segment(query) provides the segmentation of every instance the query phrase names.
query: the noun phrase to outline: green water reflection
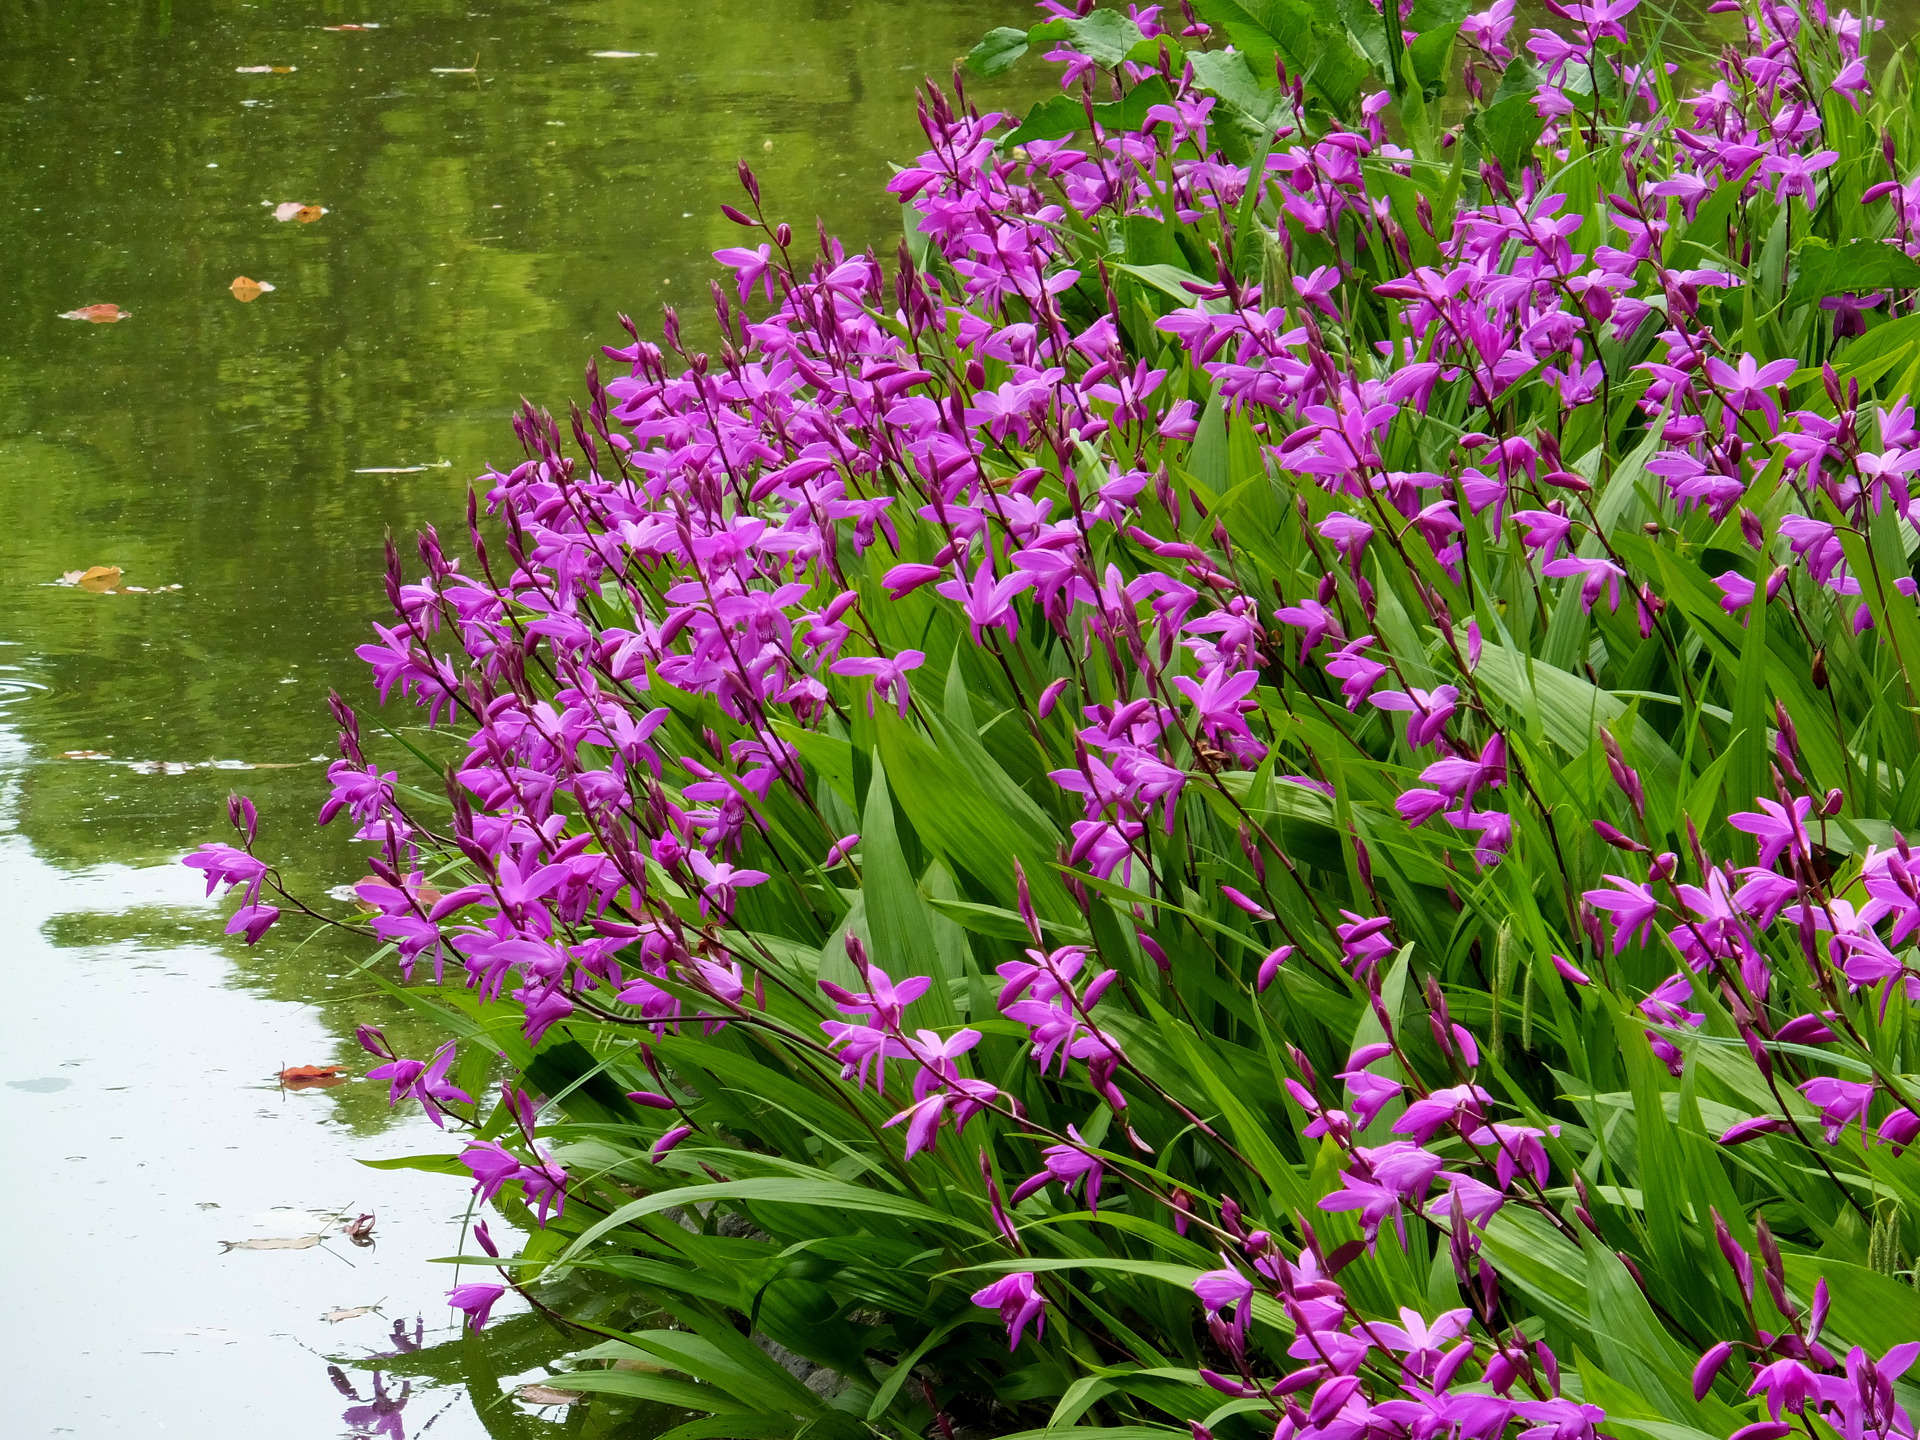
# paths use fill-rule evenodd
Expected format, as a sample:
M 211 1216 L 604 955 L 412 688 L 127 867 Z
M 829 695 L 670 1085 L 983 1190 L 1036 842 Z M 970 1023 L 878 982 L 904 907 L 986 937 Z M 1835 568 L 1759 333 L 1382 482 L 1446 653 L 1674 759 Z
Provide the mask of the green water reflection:
M 805 234 L 818 214 L 852 243 L 895 244 L 899 214 L 882 192 L 888 164 L 915 153 L 913 88 L 992 26 L 1028 18 L 1026 0 L 597 0 L 592 3 L 287 3 L 0 0 L 0 711 L 0 782 L 15 883 L 50 897 L 25 919 L 0 913 L 0 941 L 44 983 L 6 1019 L 10 1040 L 79 1025 L 60 977 L 149 974 L 153 990 L 111 1040 L 129 1066 L 165 1067 L 211 984 L 266 1002 L 307 1002 L 327 1039 L 287 1062 L 349 1060 L 354 1021 L 391 1015 L 348 975 L 353 949 L 288 935 L 249 952 L 215 938 L 218 922 L 160 867 L 218 830 L 220 800 L 235 787 L 260 801 L 268 844 L 316 894 L 362 872 L 346 838 L 310 826 L 332 737 L 326 690 L 367 695 L 353 651 L 381 610 L 381 537 L 432 522 L 458 530 L 469 475 L 515 456 L 507 417 L 521 394 L 559 407 L 623 309 L 651 328 L 669 301 L 700 325 L 715 249 L 739 237 L 716 207 L 736 195 L 735 159 L 754 164 L 771 208 Z M 85 1366 L 117 1352 L 127 1377 L 88 1389 L 85 1405 L 30 1398 L 21 1434 L 120 1434 L 131 1420 L 199 1434 L 414 1433 L 391 1400 L 334 1392 L 310 1355 L 291 1368 L 183 1351 L 142 1371 L 133 1321 L 54 1298 L 50 1320 L 96 1331 Z M 316 1147 L 344 1163 L 390 1125 L 381 1095 L 354 1085 L 303 1100 Z M 54 1164 L 50 1207 L 72 1217 L 140 1178 L 108 1172 L 96 1190 Z M 502 1435 L 601 1430 L 585 1413 L 545 1421 L 490 1400 L 483 1427 Z M 260 1101 L 237 1081 L 192 1101 L 243 1142 Z M 36 1078 L 21 1105 L 70 1101 L 59 1134 L 112 1128 L 78 1089 L 57 1097 Z M 98 595 L 50 582 L 96 564 L 161 593 Z M 462 1381 L 467 1359 L 391 1362 L 429 1387 Z M 212 1045 L 246 1049 L 250 1011 L 228 1007 Z M 107 302 L 132 313 L 115 325 L 60 319 L 60 312 Z M 181 1296 L 208 1281 L 182 1269 L 133 1287 Z M 327 209 L 316 223 L 275 221 L 272 206 L 291 200 Z M 223 1183 L 218 1154 L 186 1187 L 213 1200 Z M 287 1268 L 258 1267 L 246 1282 L 264 1305 Z M 227 288 L 242 274 L 276 287 L 248 305 Z M 436 1422 L 436 1436 L 481 1432 L 463 1409 Z M 41 1377 L 84 1352 L 31 1350 Z M 241 1305 L 216 1287 L 195 1303 Z M 326 1350 L 327 1327 L 298 1343 Z

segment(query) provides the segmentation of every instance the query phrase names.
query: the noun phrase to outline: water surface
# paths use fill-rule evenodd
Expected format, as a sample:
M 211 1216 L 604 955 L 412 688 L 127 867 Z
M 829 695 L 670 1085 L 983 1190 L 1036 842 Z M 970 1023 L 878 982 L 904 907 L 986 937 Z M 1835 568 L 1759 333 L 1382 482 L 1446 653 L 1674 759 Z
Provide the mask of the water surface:
M 233 0 L 0 0 L 0 805 L 0 1131 L 8 1161 L 0 1426 L 8 1437 L 226 1437 L 646 1435 L 662 1417 L 533 1410 L 504 1396 L 564 1345 L 531 1315 L 482 1346 L 451 1345 L 444 1294 L 466 1194 L 456 1180 L 355 1162 L 453 1148 L 422 1119 L 393 1120 L 374 1086 L 286 1092 L 273 1079 L 287 1065 L 362 1062 L 350 1034 L 365 1019 L 426 1044 L 353 970 L 355 950 L 290 929 L 251 952 L 219 935 L 219 910 L 174 859 L 220 831 L 221 799 L 236 786 L 259 800 L 269 849 L 316 895 L 363 873 L 351 844 L 310 824 L 332 740 L 325 693 L 366 694 L 352 650 L 381 611 L 382 534 L 431 522 L 458 531 L 468 476 L 516 457 L 507 419 L 520 394 L 561 408 L 623 309 L 652 329 L 663 301 L 703 310 L 714 249 L 740 238 L 716 207 L 737 197 L 736 158 L 752 161 L 774 214 L 892 249 L 900 220 L 882 193 L 888 163 L 915 153 L 912 88 L 992 26 L 1028 18 L 1025 0 L 606 0 L 589 3 L 243 4 Z M 151 593 L 96 594 L 52 581 L 96 565 Z M 221 1242 L 322 1233 L 310 1249 L 222 1253 Z M 373 1247 L 351 1245 L 329 1221 L 373 1213 Z M 132 312 L 113 325 L 58 318 L 97 303 Z M 241 275 L 275 287 L 244 305 L 228 289 Z M 272 218 L 289 201 L 326 210 L 314 223 Z

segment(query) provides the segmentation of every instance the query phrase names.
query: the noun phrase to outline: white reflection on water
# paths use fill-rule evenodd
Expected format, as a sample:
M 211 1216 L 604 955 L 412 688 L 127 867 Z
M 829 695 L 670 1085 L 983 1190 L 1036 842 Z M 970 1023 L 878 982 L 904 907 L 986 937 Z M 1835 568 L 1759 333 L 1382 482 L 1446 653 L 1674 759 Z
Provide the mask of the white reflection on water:
M 86 911 L 174 915 L 208 938 L 218 933 L 218 910 L 184 868 L 103 865 L 68 873 L 39 860 L 13 824 L 23 752 L 16 734 L 0 732 L 0 1130 L 10 1182 L 0 1189 L 6 1303 L 0 1307 L 0 1428 L 10 1437 L 72 1436 L 87 1440 L 170 1434 L 213 1440 L 400 1434 L 405 1404 L 412 1434 L 437 1415 L 433 1436 L 453 1440 L 485 1434 L 463 1399 L 334 1369 L 326 1359 L 418 1348 L 414 1317 L 426 1316 L 429 1344 L 448 1318 L 441 1299 L 452 1271 L 423 1262 L 458 1250 L 461 1186 L 440 1175 L 364 1169 L 356 1160 L 446 1150 L 448 1140 L 423 1121 L 407 1121 L 372 1139 L 334 1122 L 327 1092 L 286 1093 L 272 1079 L 282 1067 L 331 1054 L 335 1043 L 312 1008 L 233 989 L 230 963 L 208 944 L 144 938 L 66 947 L 49 940 L 54 921 Z M 304 1251 L 221 1251 L 221 1240 L 311 1234 L 333 1215 L 377 1212 L 376 1246 L 360 1249 L 339 1236 Z M 329 1325 L 324 1312 L 373 1305 L 379 1310 Z

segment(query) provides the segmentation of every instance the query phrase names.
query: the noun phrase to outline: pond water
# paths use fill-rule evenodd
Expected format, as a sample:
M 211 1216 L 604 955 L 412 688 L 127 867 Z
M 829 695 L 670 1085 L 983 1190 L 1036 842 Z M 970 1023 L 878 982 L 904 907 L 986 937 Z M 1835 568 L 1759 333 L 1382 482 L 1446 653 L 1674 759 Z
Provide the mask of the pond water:
M 515 454 L 507 417 L 522 393 L 560 409 L 623 309 L 651 328 L 664 300 L 701 314 L 716 248 L 737 240 L 716 206 L 736 196 L 735 159 L 752 161 L 775 214 L 892 248 L 899 215 L 881 192 L 889 162 L 915 153 L 912 88 L 993 25 L 1026 21 L 1026 0 L 488 0 L 375 8 L 221 0 L 0 0 L 0 939 L 0 1130 L 8 1159 L 0 1427 L 8 1437 L 226 1437 L 645 1435 L 661 1418 L 531 1409 L 508 1394 L 564 1345 L 534 1316 L 515 1317 L 479 1344 L 455 1343 L 442 1297 L 467 1197 L 457 1180 L 356 1162 L 453 1148 L 423 1120 L 391 1118 L 375 1086 L 284 1090 L 274 1077 L 288 1065 L 366 1065 L 350 1035 L 359 1020 L 407 1026 L 353 971 L 353 949 L 278 931 L 254 951 L 230 941 L 179 854 L 222 833 L 222 799 L 236 787 L 260 802 L 266 848 L 315 895 L 363 873 L 346 837 L 311 826 L 333 737 L 324 697 L 368 691 L 352 650 L 382 611 L 381 537 L 432 521 L 458 532 L 467 477 Z M 95 566 L 120 568 L 121 594 L 52 582 Z M 223 1250 L 223 1242 L 319 1236 L 304 1248 Z M 97 304 L 131 312 L 107 325 L 58 317 Z M 337 1219 L 373 1215 L 372 1245 L 350 1243 Z M 274 287 L 245 304 L 228 287 L 242 275 Z M 274 218 L 288 202 L 324 209 L 316 220 Z

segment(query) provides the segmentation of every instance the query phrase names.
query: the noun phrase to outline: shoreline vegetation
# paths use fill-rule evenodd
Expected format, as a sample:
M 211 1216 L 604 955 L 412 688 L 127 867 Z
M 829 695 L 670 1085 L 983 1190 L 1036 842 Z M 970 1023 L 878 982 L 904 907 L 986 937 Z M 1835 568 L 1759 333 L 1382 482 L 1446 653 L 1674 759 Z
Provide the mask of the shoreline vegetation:
M 1474 12 L 1459 0 L 1191 0 L 1129 11 L 1048 4 L 1036 26 L 988 34 L 967 69 L 1058 66 L 1061 91 L 1021 117 L 977 112 L 961 75 L 922 94 L 927 151 L 893 178 L 906 233 L 889 258 L 794 234 L 744 163 L 711 351 L 628 329 L 564 419 L 527 407 L 514 422 L 526 461 L 475 483 L 461 555 L 428 530 L 413 562 L 389 546 L 391 619 L 359 653 L 399 712 L 377 732 L 344 702 L 324 824 L 344 815 L 370 845 L 368 976 L 448 1038 L 417 1058 L 362 1028 L 394 1103 L 419 1103 L 453 1143 L 410 1164 L 463 1177 L 483 1212 L 449 1301 L 477 1332 L 511 1288 L 581 1342 L 557 1383 L 601 1406 L 645 1400 L 680 1412 L 670 1439 L 891 1436 L 1771 1440 L 1910 1435 L 1920 1337 L 1920 1074 L 1911 1073 L 1920 877 L 1904 834 L 1920 820 L 1920 622 L 1912 477 L 1920 467 L 1920 138 L 1910 57 L 1870 55 L 1877 23 L 1823 6 L 1719 0 L 1683 27 L 1636 0 L 1548 6 L 1554 26 L 1517 34 L 1511 0 Z M 284 889 L 238 796 L 231 843 L 186 860 L 239 895 L 232 934 L 324 915 Z

